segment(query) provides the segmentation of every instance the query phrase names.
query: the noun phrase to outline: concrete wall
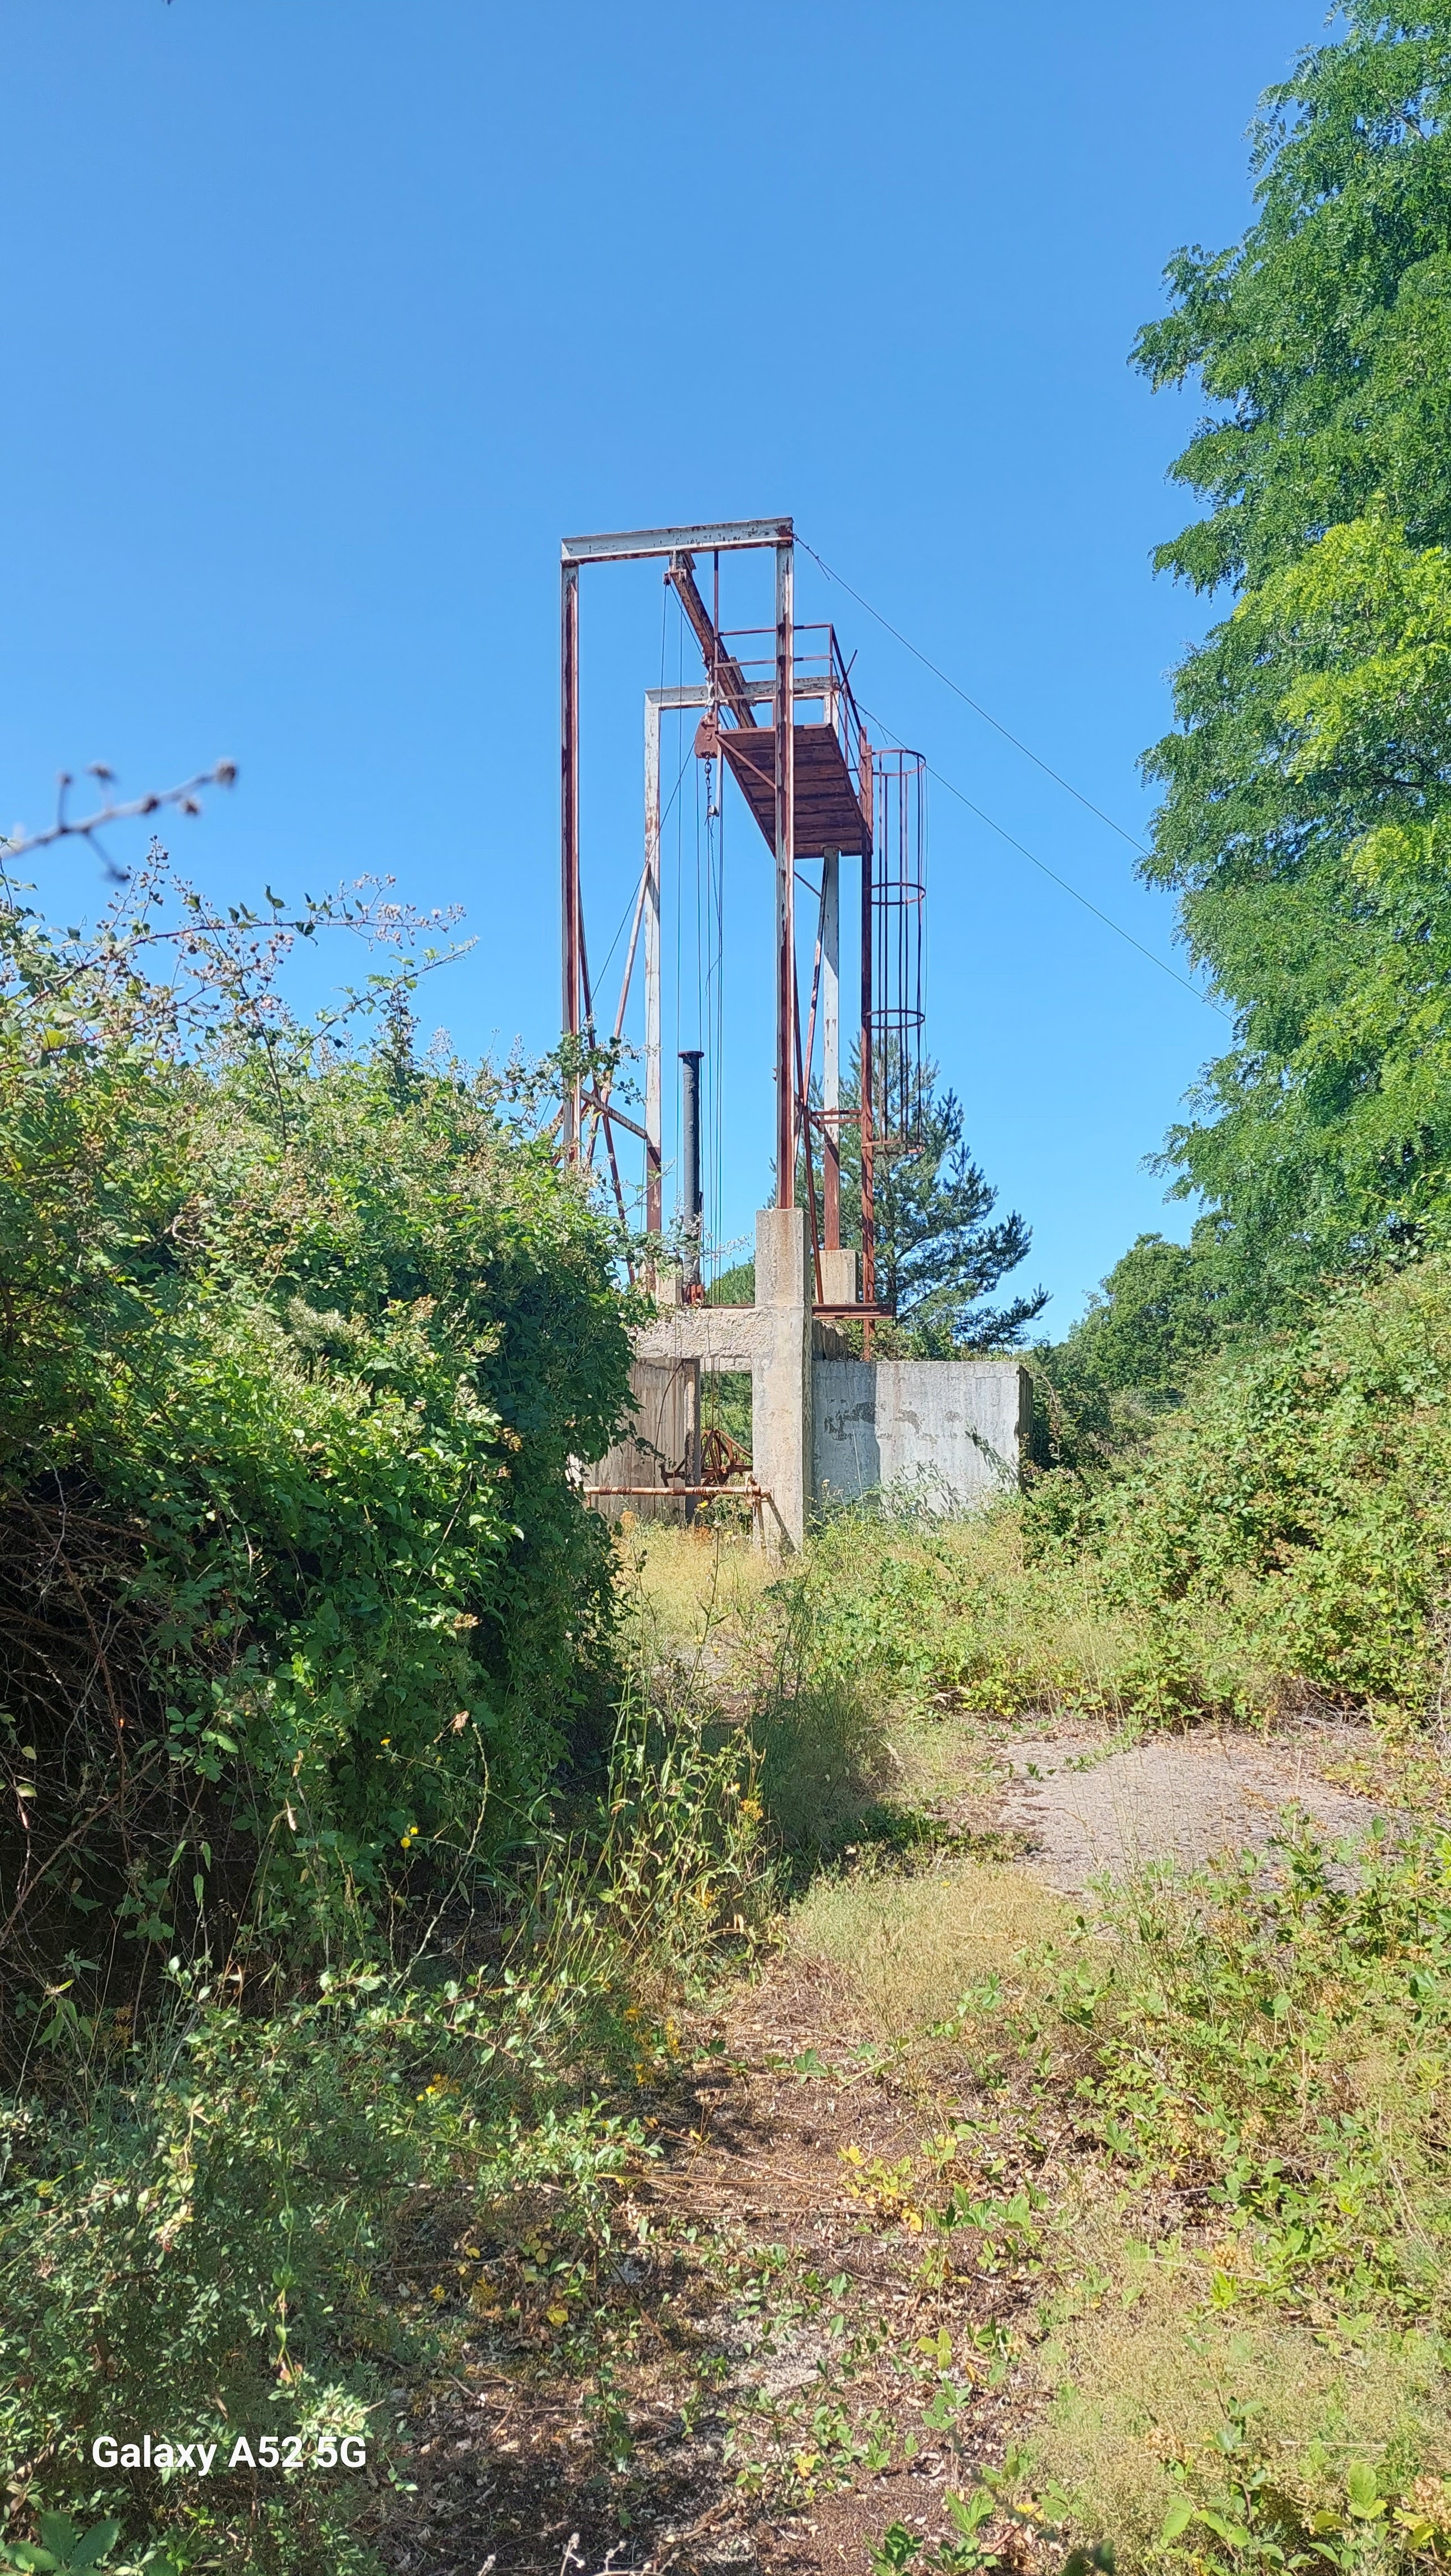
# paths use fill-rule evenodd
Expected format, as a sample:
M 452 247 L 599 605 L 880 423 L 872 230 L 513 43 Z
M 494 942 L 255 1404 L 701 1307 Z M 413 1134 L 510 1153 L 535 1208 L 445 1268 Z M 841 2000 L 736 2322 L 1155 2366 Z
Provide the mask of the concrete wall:
M 800 1546 L 810 1514 L 879 1490 L 895 1490 L 942 1511 L 969 1508 L 1017 1485 L 1030 1419 L 1030 1380 L 1015 1361 L 870 1361 L 827 1355 L 840 1340 L 828 1321 L 812 1319 L 810 1260 L 804 1211 L 768 1209 L 756 1221 L 756 1304 L 749 1308 L 665 1306 L 636 1333 L 632 1381 L 642 1409 L 633 1431 L 586 1480 L 589 1484 L 657 1482 L 661 1453 L 678 1477 L 686 1470 L 702 1372 L 749 1370 L 751 1375 L 753 1471 L 765 1494 L 761 1535 L 772 1550 Z M 846 1304 L 854 1286 L 855 1255 L 833 1256 L 832 1287 Z M 679 1500 L 644 1507 L 673 1517 L 683 1509 Z
M 937 1361 L 817 1359 L 812 1370 L 812 1500 L 818 1510 L 849 1501 L 875 1489 L 895 1489 L 940 1511 L 969 1508 L 1017 1486 L 1031 1415 L 1031 1383 L 1026 1370 L 1012 1361 Z

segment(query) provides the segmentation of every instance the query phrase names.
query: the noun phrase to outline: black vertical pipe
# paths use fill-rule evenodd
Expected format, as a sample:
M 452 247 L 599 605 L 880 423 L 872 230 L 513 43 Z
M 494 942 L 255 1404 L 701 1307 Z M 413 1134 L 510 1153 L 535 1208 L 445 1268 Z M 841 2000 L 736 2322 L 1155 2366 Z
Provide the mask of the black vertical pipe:
M 680 1050 L 682 1070 L 682 1165 L 683 1187 L 682 1213 L 685 1238 L 685 1275 L 687 1287 L 699 1286 L 703 1209 L 701 1138 L 701 1071 L 704 1049 Z

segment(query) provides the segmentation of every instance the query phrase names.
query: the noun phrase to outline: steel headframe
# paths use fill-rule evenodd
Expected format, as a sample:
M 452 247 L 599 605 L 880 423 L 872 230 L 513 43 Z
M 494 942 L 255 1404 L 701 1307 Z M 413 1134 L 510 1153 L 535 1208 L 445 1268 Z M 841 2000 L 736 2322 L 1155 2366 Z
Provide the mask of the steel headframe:
M 775 556 L 776 655 L 773 712 L 775 735 L 776 1020 L 777 1203 L 794 1204 L 797 1155 L 794 816 L 794 532 L 790 517 L 565 538 L 561 547 L 561 868 L 563 1031 L 572 1062 L 563 1104 L 563 1142 L 568 1161 L 579 1155 L 583 1086 L 580 1052 L 592 1017 L 580 891 L 579 774 L 579 571 L 583 564 L 694 556 L 699 553 L 771 549 Z
M 579 1160 L 583 1112 L 607 1126 L 611 1118 L 646 1138 L 646 1231 L 661 1232 L 663 1196 L 658 1098 L 648 1098 L 644 1132 L 584 1087 L 583 1050 L 594 1020 L 581 900 L 579 784 L 579 576 L 582 565 L 663 559 L 711 674 L 711 687 L 742 725 L 753 724 L 752 691 L 693 583 L 693 559 L 700 554 L 770 549 L 775 557 L 775 643 L 773 680 L 776 979 L 776 1143 L 777 1205 L 795 1205 L 797 1163 L 811 1067 L 802 1066 L 795 952 L 795 699 L 794 528 L 790 516 L 590 535 L 564 539 L 561 546 L 561 889 L 564 1040 L 570 1059 L 561 1109 L 566 1160 Z M 869 828 L 862 859 L 860 1048 L 862 1243 L 861 1299 L 868 1314 L 874 1309 L 872 866 L 871 841 L 872 754 L 862 737 L 861 794 Z M 646 851 L 631 957 L 643 914 L 647 989 L 659 980 L 659 827 L 658 728 L 660 705 L 700 703 L 696 690 L 660 690 L 646 692 Z M 822 922 L 833 1060 L 839 1025 L 837 987 L 838 860 L 829 852 L 823 868 Z M 834 1060 L 824 1126 L 831 1136 L 823 1173 L 828 1247 L 839 1242 L 839 1160 Z

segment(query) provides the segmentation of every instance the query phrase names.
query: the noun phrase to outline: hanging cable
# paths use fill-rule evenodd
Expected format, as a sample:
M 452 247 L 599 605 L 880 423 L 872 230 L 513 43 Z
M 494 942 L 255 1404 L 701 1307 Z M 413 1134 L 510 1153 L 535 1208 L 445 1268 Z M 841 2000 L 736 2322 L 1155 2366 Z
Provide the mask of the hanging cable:
M 990 829 L 1124 941 L 1218 1016 L 1232 1024 L 1232 1015 L 1139 940 L 1040 858 L 977 804 L 930 762 L 927 773 Z M 901 737 L 858 698 L 862 714 L 892 743 L 901 747 Z
M 677 1077 L 668 1086 L 673 1122 L 674 1160 L 678 1170 L 680 1155 L 678 1058 L 681 1044 L 681 1001 L 683 954 L 683 813 L 677 801 L 675 813 L 674 892 L 675 950 L 675 970 L 673 999 L 674 1041 L 671 1061 L 677 1068 Z M 683 690 L 685 617 L 678 595 L 672 587 L 670 594 L 676 605 L 677 657 L 676 687 Z M 676 710 L 677 725 L 684 720 L 684 710 Z M 690 756 L 688 748 L 682 759 L 682 776 L 685 762 Z
M 1153 855 L 1141 839 L 1095 803 L 987 710 L 826 562 L 799 534 L 796 541 L 810 554 L 828 580 L 843 588 L 859 606 L 974 712 L 1055 783 L 1124 840 L 1143 858 Z

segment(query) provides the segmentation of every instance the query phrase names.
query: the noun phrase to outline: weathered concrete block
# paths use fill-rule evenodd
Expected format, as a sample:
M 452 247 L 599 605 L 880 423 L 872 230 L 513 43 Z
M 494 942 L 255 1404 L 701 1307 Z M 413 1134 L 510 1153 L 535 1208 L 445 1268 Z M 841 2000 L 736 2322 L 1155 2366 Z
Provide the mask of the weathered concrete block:
M 881 1490 L 914 1497 L 929 1509 L 952 1511 L 976 1506 L 1017 1485 L 1031 1417 L 1031 1386 L 1027 1371 L 1014 1361 L 870 1361 L 813 1355 L 813 1343 L 827 1340 L 831 1328 L 813 1324 L 807 1220 L 802 1209 L 761 1210 L 756 1222 L 756 1302 L 750 1309 L 666 1306 L 636 1334 L 633 1379 L 643 1418 L 591 1483 L 663 1482 L 667 1471 L 697 1478 L 700 1373 L 749 1369 L 752 1382 L 753 1475 L 764 1490 L 763 1537 L 772 1548 L 800 1547 L 810 1512 Z M 822 1256 L 832 1264 L 827 1303 L 847 1303 L 855 1292 L 856 1255 L 850 1250 Z
M 1013 1361 L 848 1360 L 816 1360 L 813 1369 L 812 1428 L 812 1499 L 817 1509 L 882 1489 L 916 1497 L 929 1509 L 948 1511 L 970 1508 L 1017 1487 L 1031 1416 L 1031 1382 L 1025 1368 Z
M 858 1277 L 859 1254 L 853 1247 L 823 1248 L 820 1254 L 823 1302 L 829 1305 L 850 1306 L 859 1302 Z

